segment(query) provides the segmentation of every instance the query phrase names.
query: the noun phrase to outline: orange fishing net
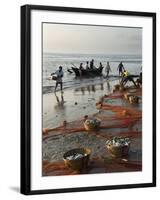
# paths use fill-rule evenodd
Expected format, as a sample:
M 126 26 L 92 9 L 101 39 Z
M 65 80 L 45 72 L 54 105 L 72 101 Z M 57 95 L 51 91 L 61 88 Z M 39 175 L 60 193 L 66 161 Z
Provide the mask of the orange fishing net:
M 115 136 L 121 136 L 133 138 L 141 138 L 142 134 L 142 113 L 141 106 L 142 102 L 140 100 L 139 106 L 131 105 L 125 100 L 123 96 L 125 92 L 118 92 L 103 96 L 100 101 L 98 101 L 96 105 L 99 105 L 99 111 L 92 116 L 87 117 L 96 117 L 100 119 L 101 123 L 100 129 L 95 131 L 86 131 L 84 127 L 84 116 L 82 119 L 76 120 L 72 122 L 68 122 L 61 126 L 51 129 L 46 129 L 43 134 L 43 141 L 60 134 L 64 135 L 69 134 L 75 134 L 81 132 L 85 132 L 105 139 L 109 139 Z M 142 168 L 141 162 L 137 161 L 133 163 L 125 163 L 118 162 L 114 160 L 114 165 L 107 162 L 107 164 L 99 158 L 97 160 L 93 158 L 90 167 L 87 172 L 83 171 L 82 173 L 91 173 L 99 169 L 102 174 L 102 172 L 125 171 L 134 171 L 141 170 Z M 55 175 L 76 174 L 78 173 L 65 168 L 63 161 L 51 163 L 45 161 L 43 164 L 43 169 L 44 175 Z M 136 89 L 128 88 L 127 91 L 131 92 L 135 95 L 141 97 L 142 93 L 141 89 Z M 118 103 L 119 104 L 114 104 L 114 100 L 118 102 L 122 102 L 122 104 Z

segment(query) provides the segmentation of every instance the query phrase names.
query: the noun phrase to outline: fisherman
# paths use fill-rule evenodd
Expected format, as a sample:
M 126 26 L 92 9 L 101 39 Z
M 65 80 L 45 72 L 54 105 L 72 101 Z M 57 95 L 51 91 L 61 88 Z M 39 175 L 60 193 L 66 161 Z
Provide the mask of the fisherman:
M 105 69 L 106 75 L 107 78 L 109 75 L 109 73 L 111 70 L 109 62 L 107 62 L 107 65 Z
M 136 80 L 137 86 L 140 87 L 142 86 L 142 72 L 140 72 L 139 78 Z
M 99 66 L 98 70 L 99 69 L 102 69 L 103 67 L 102 63 L 100 61 Z
M 125 69 L 122 62 L 120 62 L 120 64 L 118 66 L 117 70 L 119 70 L 119 75 L 122 75 L 124 70 L 125 70 Z
M 56 79 L 56 80 L 55 93 L 58 86 L 59 85 L 60 85 L 61 93 L 63 90 L 63 84 L 62 79 L 64 75 L 62 67 L 63 66 L 59 66 L 59 68 L 56 72 L 51 74 L 52 75 L 54 75 L 55 74 L 57 78 Z
M 86 70 L 90 69 L 89 68 L 89 62 L 87 60 L 86 65 Z
M 80 65 L 79 69 L 81 70 L 85 69 L 83 67 L 83 63 L 80 63 Z
M 82 75 L 82 70 L 84 70 L 83 65 L 83 63 L 80 63 L 79 71 L 80 75 L 81 78 Z
M 140 72 L 140 76 L 139 77 L 141 85 L 142 83 L 142 72 Z
M 127 70 L 124 70 L 124 72 L 122 72 L 122 79 L 120 84 L 123 86 L 125 86 L 125 84 L 129 81 L 130 81 L 137 87 L 136 83 L 132 77 Z
M 94 60 L 93 58 L 90 62 L 90 69 L 93 69 L 94 67 Z

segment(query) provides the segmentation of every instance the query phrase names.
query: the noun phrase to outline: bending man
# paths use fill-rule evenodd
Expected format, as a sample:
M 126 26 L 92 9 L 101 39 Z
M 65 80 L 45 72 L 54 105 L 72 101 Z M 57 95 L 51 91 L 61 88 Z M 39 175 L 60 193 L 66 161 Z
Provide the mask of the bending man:
M 126 86 L 124 85 L 129 81 L 131 81 L 137 88 L 137 86 L 134 80 L 131 75 L 130 75 L 128 71 L 124 70 L 123 74 L 122 72 L 122 77 L 121 84 L 122 86 Z

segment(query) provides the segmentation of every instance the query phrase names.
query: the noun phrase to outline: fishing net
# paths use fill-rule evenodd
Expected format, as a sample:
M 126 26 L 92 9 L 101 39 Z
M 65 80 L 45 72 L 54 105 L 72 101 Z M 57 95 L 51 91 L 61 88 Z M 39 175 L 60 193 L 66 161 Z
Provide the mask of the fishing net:
M 65 137 L 66 135 L 73 136 L 80 134 L 82 132 L 89 135 L 90 137 L 93 136 L 97 138 L 103 147 L 98 150 L 98 147 L 94 148 L 94 142 L 92 146 L 91 146 L 96 153 L 97 154 L 92 155 L 89 167 L 80 172 L 83 173 L 101 173 L 112 172 L 133 171 L 142 170 L 141 150 L 142 128 L 142 99 L 141 97 L 142 93 L 141 89 L 131 87 L 126 90 L 120 92 L 118 91 L 109 95 L 105 95 L 95 104 L 98 108 L 98 112 L 91 116 L 83 116 L 81 119 L 70 122 L 65 122 L 60 126 L 52 129 L 46 130 L 43 134 L 43 142 L 49 139 L 57 136 L 61 136 Z M 133 143 L 132 159 L 127 159 L 127 163 L 120 160 L 112 159 L 106 151 L 106 148 L 103 141 L 113 138 L 115 136 L 120 136 L 127 137 L 134 141 L 138 141 L 138 143 Z M 43 160 L 43 175 L 47 176 L 52 175 L 60 175 L 75 174 L 79 173 L 66 168 L 62 160 L 52 162 Z M 87 118 L 91 118 L 95 117 L 101 120 L 101 124 L 99 129 L 97 130 L 86 131 L 84 127 L 84 122 Z M 132 95 L 138 96 L 140 100 L 138 104 L 130 104 L 129 101 L 124 98 L 124 93 L 128 92 Z M 134 152 L 139 144 L 139 149 Z

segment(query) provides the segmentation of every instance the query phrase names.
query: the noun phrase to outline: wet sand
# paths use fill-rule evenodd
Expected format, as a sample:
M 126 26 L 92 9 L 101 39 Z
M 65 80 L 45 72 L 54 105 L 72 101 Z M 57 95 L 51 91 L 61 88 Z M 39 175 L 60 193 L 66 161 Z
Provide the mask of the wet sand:
M 89 84 L 85 83 L 83 85 L 83 79 L 81 86 L 75 87 L 72 89 L 65 89 L 63 93 L 59 91 L 55 93 L 53 92 L 47 94 L 43 94 L 43 128 L 53 128 L 58 126 L 61 125 L 64 120 L 68 122 L 70 122 L 76 119 L 79 119 L 86 115 L 90 115 L 98 112 L 98 111 L 95 106 L 95 105 L 99 98 L 105 94 L 111 93 L 114 85 L 118 83 L 119 82 L 118 80 L 108 81 L 106 80 L 108 79 L 102 79 L 101 82 L 92 84 L 90 82 Z M 54 88 L 52 88 L 52 91 L 54 91 Z

